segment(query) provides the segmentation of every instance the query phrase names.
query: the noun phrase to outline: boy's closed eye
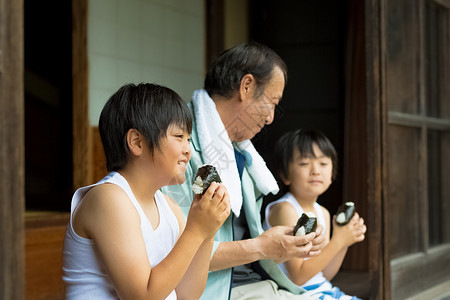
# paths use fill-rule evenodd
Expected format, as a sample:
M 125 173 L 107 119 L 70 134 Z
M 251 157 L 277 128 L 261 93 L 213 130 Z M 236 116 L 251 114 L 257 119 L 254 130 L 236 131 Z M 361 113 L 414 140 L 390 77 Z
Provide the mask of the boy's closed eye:
M 305 165 L 305 166 L 310 164 L 315 158 L 311 156 L 307 156 L 309 157 L 302 157 L 298 159 L 297 158 L 297 163 L 300 165 Z
M 190 143 L 191 141 L 191 137 L 189 135 L 185 134 L 175 134 L 174 136 L 178 139 L 182 140 L 185 139 Z

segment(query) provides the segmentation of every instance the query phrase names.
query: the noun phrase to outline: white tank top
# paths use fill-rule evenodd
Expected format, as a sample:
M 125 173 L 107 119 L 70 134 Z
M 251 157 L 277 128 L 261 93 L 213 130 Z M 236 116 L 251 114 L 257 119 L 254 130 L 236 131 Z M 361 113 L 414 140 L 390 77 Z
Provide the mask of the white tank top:
M 292 205 L 295 209 L 299 218 L 304 211 L 302 207 L 291 193 L 287 192 L 284 196 L 277 200 L 268 204 L 265 210 L 265 219 L 263 225 L 264 230 L 267 230 L 272 227 L 268 222 L 268 217 L 270 210 L 272 206 L 279 203 L 286 202 Z M 314 204 L 315 214 L 317 218 L 318 223 L 322 225 L 325 233 L 326 228 L 325 219 L 321 207 L 316 201 Z M 319 272 L 301 287 L 306 287 L 312 285 L 323 283 L 327 279 L 323 276 L 323 272 Z M 283 272 L 287 275 L 288 273 L 285 267 L 284 263 L 278 265 Z
M 118 172 L 111 172 L 99 182 L 93 185 L 81 188 L 76 191 L 72 199 L 70 220 L 66 230 L 63 252 L 63 279 L 66 285 L 66 299 L 119 299 L 110 279 L 105 270 L 102 262 L 97 260 L 95 243 L 90 239 L 84 238 L 76 234 L 73 229 L 72 222 L 73 213 L 77 206 L 82 201 L 84 196 L 92 187 L 105 183 L 110 183 L 115 184 L 122 188 L 126 193 L 140 215 L 141 228 L 145 243 L 150 265 L 154 267 L 165 258 L 174 246 L 179 234 L 179 225 L 175 215 L 169 206 L 161 191 L 156 191 L 155 198 L 160 217 L 160 222 L 158 227 L 154 230 L 135 197 L 127 181 Z M 174 291 L 165 299 L 177 299 L 175 291 Z

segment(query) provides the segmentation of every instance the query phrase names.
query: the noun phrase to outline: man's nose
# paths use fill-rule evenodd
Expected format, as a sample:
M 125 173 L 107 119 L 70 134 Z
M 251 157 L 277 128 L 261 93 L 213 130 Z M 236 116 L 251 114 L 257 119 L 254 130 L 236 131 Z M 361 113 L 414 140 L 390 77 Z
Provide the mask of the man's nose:
M 272 109 L 270 113 L 266 118 L 265 123 L 266 125 L 270 125 L 273 122 L 274 118 L 274 109 Z

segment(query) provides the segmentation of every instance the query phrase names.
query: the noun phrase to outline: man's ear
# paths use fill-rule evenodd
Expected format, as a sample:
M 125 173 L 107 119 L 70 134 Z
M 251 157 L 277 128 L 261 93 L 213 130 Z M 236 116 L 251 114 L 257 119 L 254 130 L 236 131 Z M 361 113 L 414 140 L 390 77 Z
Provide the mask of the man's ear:
M 241 79 L 240 90 L 240 95 L 242 100 L 245 100 L 250 97 L 253 97 L 255 91 L 256 81 L 252 74 L 247 74 Z
M 138 130 L 134 129 L 129 129 L 126 138 L 128 147 L 133 155 L 138 156 L 142 154 L 144 147 L 143 146 L 144 141 L 143 137 Z

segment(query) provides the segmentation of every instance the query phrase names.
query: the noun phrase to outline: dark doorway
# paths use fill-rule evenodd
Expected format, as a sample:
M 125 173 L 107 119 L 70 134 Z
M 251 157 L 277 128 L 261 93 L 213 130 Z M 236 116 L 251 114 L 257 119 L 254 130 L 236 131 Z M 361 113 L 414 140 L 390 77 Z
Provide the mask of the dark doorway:
M 333 279 L 333 283 L 349 294 L 358 296 L 364 299 L 376 298 L 382 287 L 380 279 L 383 266 L 380 248 L 380 226 L 381 198 L 378 194 L 380 167 L 377 160 L 380 143 L 374 137 L 379 127 L 374 120 L 378 117 L 375 102 L 379 100 L 373 97 L 367 98 L 366 87 L 368 83 L 372 84 L 370 73 L 366 70 L 367 56 L 371 60 L 378 59 L 372 53 L 366 54 L 367 47 L 365 38 L 366 12 L 365 2 L 356 0 L 330 1 L 250 0 L 250 38 L 267 45 L 276 51 L 286 62 L 288 69 L 288 82 L 273 124 L 255 137 L 255 145 L 272 170 L 277 162 L 273 161 L 273 145 L 284 132 L 300 128 L 311 128 L 321 130 L 331 141 L 337 150 L 339 161 L 337 178 L 326 192 L 318 198 L 318 202 L 329 210 L 333 216 L 342 201 L 353 201 L 357 207 L 358 213 L 364 218 L 368 228 L 365 241 L 352 246 L 348 251 L 338 275 Z M 263 206 L 282 195 L 265 197 Z
M 25 68 L 24 80 L 25 90 L 25 164 L 26 210 L 36 210 L 67 211 L 70 206 L 70 200 L 72 192 L 73 173 L 72 160 L 72 21 L 71 1 L 26 1 L 24 3 L 24 46 Z
M 288 68 L 288 80 L 283 98 L 276 112 L 275 119 L 272 125 L 266 127 L 254 140 L 255 146 L 262 155 L 272 170 L 275 163 L 272 159 L 273 145 L 282 134 L 288 131 L 300 128 L 321 130 L 331 141 L 339 154 L 339 165 L 337 179 L 323 195 L 319 197 L 318 202 L 334 214 L 342 199 L 342 165 L 344 149 L 344 104 L 345 100 L 344 89 L 344 54 L 347 6 L 346 2 L 322 1 L 256 0 L 250 2 L 250 39 L 265 44 L 276 51 L 286 63 Z M 265 199 L 266 203 L 276 198 L 270 196 Z

